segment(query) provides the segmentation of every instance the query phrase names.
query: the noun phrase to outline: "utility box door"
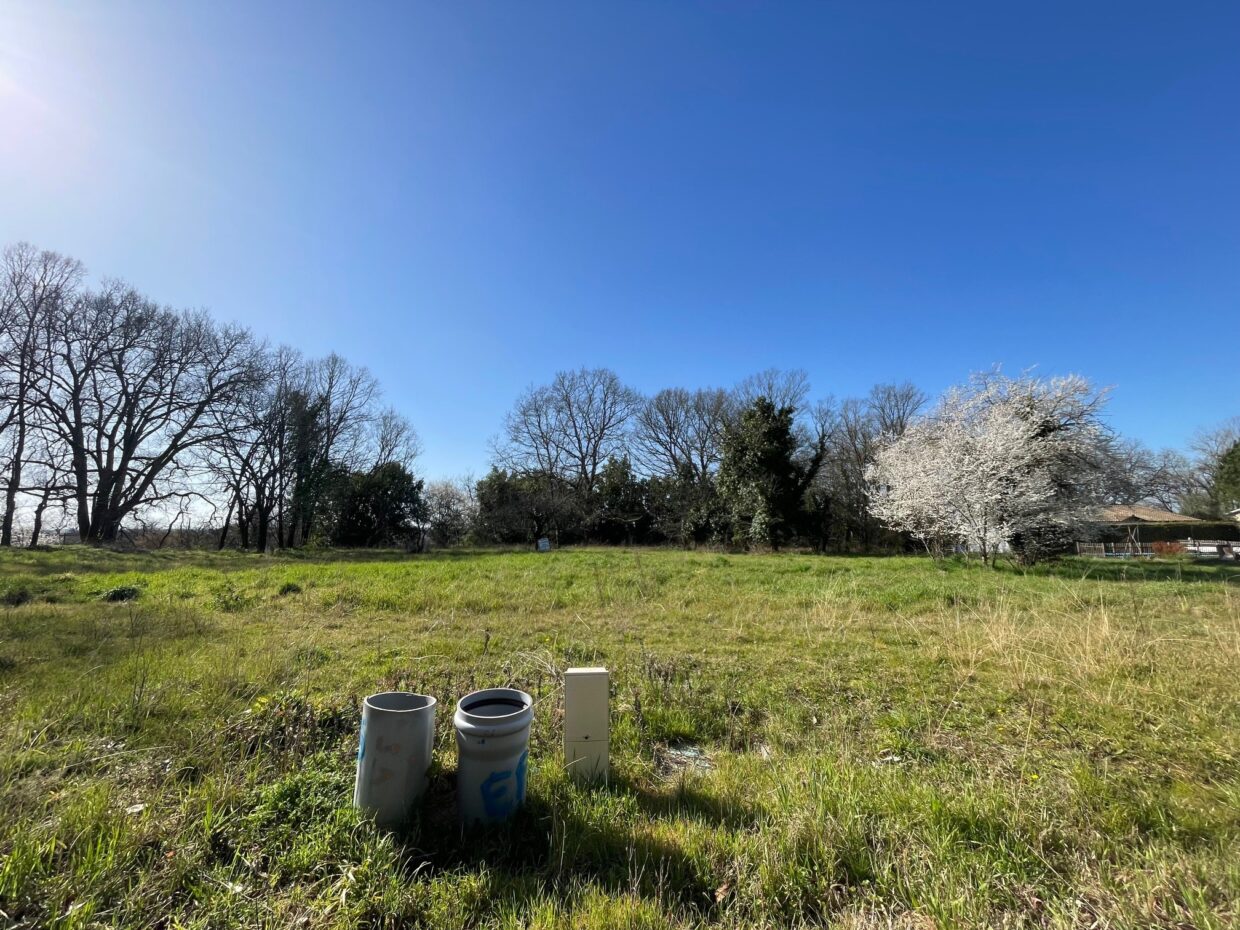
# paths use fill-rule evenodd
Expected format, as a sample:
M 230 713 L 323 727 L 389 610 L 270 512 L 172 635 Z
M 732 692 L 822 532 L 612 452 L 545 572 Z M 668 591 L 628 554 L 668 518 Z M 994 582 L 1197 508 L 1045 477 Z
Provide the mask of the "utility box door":
M 607 741 L 609 736 L 609 674 L 605 668 L 574 668 L 566 670 L 564 685 L 564 733 L 567 740 L 584 740 Z
M 565 764 L 571 777 L 578 781 L 607 783 L 609 767 L 609 744 L 604 741 L 571 741 L 565 740 Z

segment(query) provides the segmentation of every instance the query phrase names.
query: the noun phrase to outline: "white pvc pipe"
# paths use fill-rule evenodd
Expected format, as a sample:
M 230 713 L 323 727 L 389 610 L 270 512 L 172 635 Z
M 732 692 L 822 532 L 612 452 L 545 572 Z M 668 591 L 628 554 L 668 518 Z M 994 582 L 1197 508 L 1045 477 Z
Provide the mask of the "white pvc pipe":
M 407 821 L 416 803 L 425 792 L 433 748 L 436 701 L 434 697 L 406 692 L 384 692 L 366 697 L 363 705 L 354 800 L 354 805 L 373 814 L 380 826 L 395 826 Z
M 520 808 L 525 799 L 529 733 L 533 717 L 533 701 L 529 694 L 515 689 L 497 688 L 473 692 L 460 699 L 454 717 L 458 750 L 457 792 L 460 817 L 465 825 L 505 821 Z

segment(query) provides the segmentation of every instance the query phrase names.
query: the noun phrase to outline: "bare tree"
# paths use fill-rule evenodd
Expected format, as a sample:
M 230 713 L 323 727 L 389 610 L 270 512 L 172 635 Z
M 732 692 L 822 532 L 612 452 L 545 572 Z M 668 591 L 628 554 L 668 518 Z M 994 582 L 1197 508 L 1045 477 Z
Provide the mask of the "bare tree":
M 496 462 L 517 474 L 536 474 L 560 476 L 563 470 L 564 454 L 559 434 L 560 426 L 553 396 L 548 386 L 528 388 L 518 399 L 512 410 L 505 417 L 502 438 L 492 441 L 492 455 Z
M 79 262 L 53 252 L 38 250 L 28 244 L 20 243 L 5 250 L 0 263 L 0 355 L 0 446 L 8 460 L 3 463 L 4 493 L 3 514 L 0 518 L 0 546 L 11 546 L 18 495 L 24 490 L 23 471 L 28 463 L 32 432 L 38 428 L 42 412 L 35 397 L 47 347 L 45 337 L 49 315 L 54 307 L 70 300 L 83 275 L 83 269 Z M 40 489 L 39 520 L 52 492 L 44 493 Z
M 81 291 L 82 268 L 76 261 L 22 244 L 4 251 L 0 269 L 0 543 L 12 545 L 17 511 L 33 514 L 32 541 L 37 542 L 48 510 L 59 505 L 71 513 L 83 541 L 104 543 L 116 540 L 126 526 L 139 529 L 143 539 L 184 538 L 203 511 L 225 515 L 219 543 L 225 545 L 234 519 L 243 544 L 265 548 L 273 519 L 283 545 L 305 540 L 313 530 L 327 492 L 346 473 L 393 461 L 406 468 L 419 451 L 418 436 L 399 413 L 377 410 L 378 387 L 372 375 L 334 355 L 308 364 L 286 348 L 270 354 L 243 328 L 215 324 L 205 313 L 177 313 L 160 307 L 123 284 L 112 282 L 95 291 Z
M 560 372 L 550 386 L 560 423 L 559 441 L 574 472 L 577 486 L 582 491 L 594 491 L 601 467 L 611 458 L 620 458 L 625 454 L 626 426 L 640 403 L 640 396 L 622 384 L 614 372 L 607 369 L 581 369 L 575 372 Z
M 903 434 L 928 401 L 926 394 L 909 381 L 898 384 L 879 384 L 872 388 L 865 402 L 865 412 L 879 435 L 885 437 L 897 437 Z
M 64 507 L 72 498 L 74 487 L 72 482 L 69 451 L 50 430 L 40 408 L 39 427 L 31 435 L 32 442 L 24 471 L 22 492 L 29 499 L 33 500 L 28 546 L 34 547 L 40 543 L 45 517 L 50 507 Z
M 366 368 L 352 365 L 336 353 L 331 353 L 328 357 L 309 363 L 308 390 L 321 406 L 321 422 L 320 453 L 323 458 L 359 468 L 367 457 L 366 441 L 376 418 L 374 404 L 379 395 L 379 384 Z
M 624 385 L 610 369 L 582 369 L 557 373 L 551 384 L 526 390 L 506 419 L 503 440 L 496 448 L 497 460 L 517 473 L 552 475 L 569 482 L 580 495 L 587 495 L 596 489 L 600 469 L 611 458 L 622 458 L 625 453 L 627 425 L 641 404 L 641 396 Z
M 187 482 L 188 452 L 219 441 L 221 425 L 240 413 L 248 387 L 262 380 L 261 352 L 246 329 L 215 325 L 204 313 L 176 313 L 162 309 L 126 286 L 114 283 L 63 306 L 49 323 L 47 363 L 40 372 L 38 395 L 53 430 L 70 451 L 74 501 L 80 538 L 91 543 L 116 540 L 123 520 L 141 508 L 164 505 L 202 494 Z
M 355 470 L 369 466 L 369 441 L 377 416 L 374 404 L 379 395 L 379 384 L 365 368 L 352 365 L 333 352 L 328 357 L 308 363 L 303 390 L 292 392 L 289 397 L 289 422 L 284 459 L 288 466 L 285 499 L 278 519 L 283 531 L 283 545 L 290 547 L 309 540 L 320 516 L 330 474 L 333 468 Z
M 219 424 L 219 439 L 206 449 L 205 459 L 210 470 L 227 495 L 225 518 L 218 539 L 218 547 L 223 548 L 227 543 L 234 514 L 241 549 L 250 548 L 252 542 L 256 551 L 266 551 L 275 515 L 282 502 L 289 447 L 287 440 L 290 427 L 290 399 L 304 386 L 305 364 L 299 353 L 285 346 L 265 354 L 263 365 L 265 376 L 261 383 L 251 386 L 239 416 Z
M 837 405 L 828 401 L 815 408 L 813 415 L 816 431 L 825 438 L 828 452 L 814 488 L 814 497 L 818 506 L 828 510 L 830 519 L 826 521 L 837 545 L 848 549 L 857 545 L 867 548 L 873 545 L 881 527 L 870 511 L 866 470 L 874 461 L 881 442 L 899 437 L 914 423 L 925 402 L 925 394 L 908 382 L 901 384 L 882 384 L 874 386 L 865 398 L 849 398 Z
M 1185 511 L 1201 517 L 1216 518 L 1223 516 L 1226 505 L 1220 502 L 1218 483 L 1220 467 L 1227 453 L 1240 439 L 1240 415 L 1224 421 L 1213 428 L 1199 430 L 1191 439 L 1190 448 L 1194 456 L 1191 478 L 1191 488 L 1183 496 L 1180 503 Z
M 697 481 L 705 479 L 717 469 L 720 460 L 723 431 L 730 415 L 732 400 L 728 392 L 720 389 L 701 389 L 691 392 L 682 388 L 663 389 L 642 404 L 635 413 L 632 441 L 634 458 L 647 473 L 664 477 L 675 477 L 689 471 Z
M 823 409 L 817 418 L 827 441 L 827 452 L 814 489 L 820 498 L 830 502 L 835 545 L 848 548 L 858 544 L 864 547 L 871 545 L 878 528 L 876 521 L 869 514 L 865 475 L 865 469 L 873 460 L 880 434 L 866 402 L 856 398 L 848 398 L 835 407 Z
M 1098 451 L 1104 464 L 1103 498 L 1106 502 L 1117 504 L 1150 504 L 1173 513 L 1196 488 L 1196 478 L 1193 466 L 1185 456 L 1172 450 L 1153 451 L 1137 440 L 1109 436 Z
M 1219 463 L 1226 452 L 1240 440 L 1240 416 L 1234 416 L 1211 428 L 1197 431 L 1190 442 L 1190 448 L 1196 457 L 1206 483 L 1213 484 Z
M 378 414 L 373 423 L 373 466 L 377 466 L 390 462 L 396 462 L 407 470 L 412 470 L 413 462 L 421 454 L 421 443 L 418 435 L 407 418 L 390 407 Z
M 770 368 L 747 377 L 738 384 L 733 392 L 736 400 L 736 409 L 741 410 L 749 406 L 760 397 L 765 397 L 777 408 L 790 407 L 797 411 L 802 411 L 811 386 L 807 373 L 802 369 L 785 370 Z
M 427 508 L 428 527 L 431 541 L 437 546 L 444 547 L 458 545 L 465 540 L 473 527 L 477 516 L 477 504 L 474 498 L 472 479 L 464 478 L 456 481 L 445 480 L 433 482 L 427 485 L 425 493 Z

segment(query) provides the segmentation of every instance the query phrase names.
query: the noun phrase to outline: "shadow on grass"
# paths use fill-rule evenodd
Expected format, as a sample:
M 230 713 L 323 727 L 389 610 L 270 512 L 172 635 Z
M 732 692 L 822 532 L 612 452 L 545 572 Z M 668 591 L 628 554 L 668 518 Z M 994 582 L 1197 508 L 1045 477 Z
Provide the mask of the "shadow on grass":
M 756 825 L 759 816 L 748 808 L 682 784 L 667 791 L 655 791 L 626 779 L 614 779 L 609 786 L 583 790 L 578 795 L 532 796 L 509 824 L 463 831 L 458 823 L 453 773 L 442 773 L 431 781 L 420 821 L 397 839 L 411 872 L 485 872 L 491 876 L 496 898 L 517 904 L 551 892 L 563 901 L 586 886 L 601 888 L 612 894 L 629 894 L 676 905 L 704 917 L 716 905 L 715 892 L 726 877 L 710 873 L 708 865 L 662 837 L 672 831 L 659 829 L 660 825 L 687 818 L 734 831 Z M 615 807 L 626 808 L 632 801 L 642 814 L 637 818 L 611 815 Z
M 653 791 L 645 785 L 618 777 L 613 777 L 611 785 L 604 790 L 614 794 L 630 795 L 648 818 L 662 820 L 689 819 L 735 831 L 751 828 L 763 818 L 761 813 L 732 799 L 715 796 L 680 780 L 667 790 Z

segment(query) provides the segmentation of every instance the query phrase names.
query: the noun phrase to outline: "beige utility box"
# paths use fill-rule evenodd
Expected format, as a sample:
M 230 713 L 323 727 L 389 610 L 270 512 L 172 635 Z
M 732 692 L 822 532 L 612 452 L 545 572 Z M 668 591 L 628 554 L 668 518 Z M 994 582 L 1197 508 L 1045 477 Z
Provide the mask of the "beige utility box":
M 609 765 L 609 674 L 606 668 L 570 668 L 564 674 L 564 738 L 565 764 L 571 776 L 582 781 L 607 781 Z

